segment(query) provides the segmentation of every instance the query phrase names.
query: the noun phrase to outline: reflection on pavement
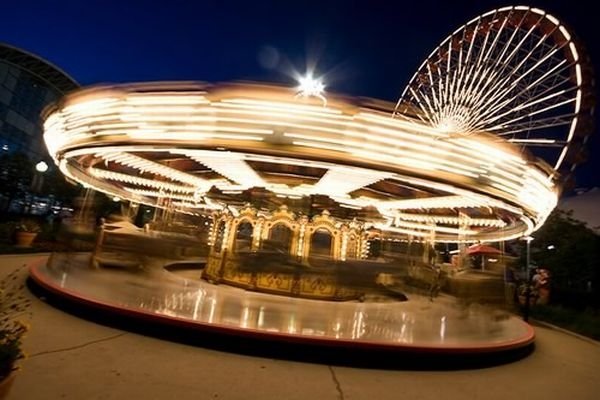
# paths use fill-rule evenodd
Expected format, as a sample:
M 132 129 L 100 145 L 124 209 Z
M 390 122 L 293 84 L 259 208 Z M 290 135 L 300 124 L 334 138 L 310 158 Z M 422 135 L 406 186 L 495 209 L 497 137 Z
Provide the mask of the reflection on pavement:
M 250 330 L 254 332 L 298 336 L 307 338 L 336 340 L 378 345 L 476 349 L 506 346 L 530 342 L 533 334 L 531 328 L 515 316 L 476 305 L 461 305 L 449 298 L 430 301 L 425 297 L 414 296 L 404 302 L 338 302 L 301 299 L 251 292 L 226 286 L 211 284 L 200 280 L 183 278 L 166 271 L 159 260 L 138 269 L 121 269 L 89 268 L 89 254 L 54 254 L 47 265 L 34 272 L 39 279 L 62 290 L 90 300 L 135 311 L 170 317 L 237 330 Z

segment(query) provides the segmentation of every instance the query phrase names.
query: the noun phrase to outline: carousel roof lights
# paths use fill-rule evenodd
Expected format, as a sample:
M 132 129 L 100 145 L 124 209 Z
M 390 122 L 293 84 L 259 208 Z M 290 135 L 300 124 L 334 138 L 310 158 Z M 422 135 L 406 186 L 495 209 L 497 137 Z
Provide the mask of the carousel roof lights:
M 481 207 L 485 205 L 481 200 L 475 199 L 471 199 L 460 196 L 441 196 L 439 197 L 435 197 L 415 199 L 385 201 L 379 202 L 379 208 L 385 209 L 406 210 L 413 210 L 439 208 L 456 208 Z
M 234 107 L 261 110 L 270 110 L 278 112 L 297 113 L 304 115 L 310 115 L 325 116 L 336 119 L 350 119 L 351 117 L 343 114 L 343 111 L 335 108 L 318 106 L 314 106 L 289 102 L 281 102 L 242 98 L 235 98 L 231 99 L 224 99 L 215 105 L 223 107 Z
M 459 235 L 473 235 L 477 233 L 477 231 L 469 229 L 452 228 L 450 227 L 440 226 L 433 224 L 430 225 L 426 224 L 421 224 L 397 219 L 392 225 L 388 225 L 388 227 L 404 228 L 408 228 L 418 230 L 424 230 L 430 232 L 434 231 L 437 232 L 449 233 Z
M 87 100 L 83 101 L 79 101 L 76 103 L 67 104 L 62 111 L 67 114 L 80 114 L 84 113 L 93 115 L 102 113 L 108 107 L 118 103 L 120 100 L 116 98 L 106 97 L 101 98 L 94 98 Z
M 395 216 L 399 219 L 411 221 L 417 221 L 429 223 L 438 223 L 450 225 L 458 225 L 467 224 L 471 226 L 479 226 L 502 227 L 507 226 L 506 222 L 499 219 L 474 218 L 443 215 L 426 215 L 402 213 L 398 212 Z
M 243 159 L 243 155 L 237 153 L 218 151 L 189 150 L 180 152 L 189 157 L 224 176 L 232 181 L 241 185 L 245 188 L 258 187 L 265 187 L 266 185 L 262 179 Z
M 89 174 L 95 177 L 120 182 L 128 183 L 140 186 L 151 187 L 177 193 L 194 193 L 197 189 L 193 187 L 188 187 L 161 181 L 143 178 L 139 177 L 96 168 L 89 168 L 88 170 Z
M 193 94 L 185 95 L 177 94 L 175 95 L 159 95 L 147 96 L 143 95 L 137 96 L 128 96 L 125 100 L 126 104 L 136 105 L 156 105 L 161 107 L 166 104 L 173 105 L 179 105 L 183 106 L 188 105 L 205 105 L 211 102 L 202 95 Z
M 97 153 L 96 155 L 101 157 L 106 160 L 115 162 L 138 169 L 142 172 L 149 172 L 166 177 L 184 183 L 191 185 L 197 188 L 204 188 L 208 190 L 212 184 L 201 178 L 196 177 L 173 168 L 146 159 L 138 156 L 127 153 L 115 153 Z
M 424 237 L 430 237 L 432 233 L 428 232 L 418 231 L 414 230 L 395 227 L 383 224 L 373 224 L 372 227 L 376 229 L 381 229 L 379 230 L 397 233 L 404 234 L 411 236 Z
M 392 174 L 373 171 L 356 168 L 339 167 L 335 167 L 328 170 L 322 178 L 314 185 L 313 190 L 316 193 L 320 193 L 327 194 L 333 197 L 345 195 L 353 191 L 377 182 L 384 179 L 392 176 Z
M 408 149 L 416 150 L 420 153 L 426 154 L 430 154 L 435 158 L 443 161 L 444 157 L 451 156 L 472 163 L 473 159 L 472 155 L 463 154 L 451 145 L 447 146 L 441 142 L 428 139 L 423 140 L 413 133 L 404 133 L 400 130 L 395 130 L 383 129 L 376 127 L 366 127 L 369 132 L 363 132 L 351 130 L 337 131 L 330 131 L 334 134 L 327 138 L 324 134 L 319 137 L 307 133 L 285 132 L 284 136 L 304 139 L 308 139 L 336 143 L 348 137 L 356 138 L 356 140 L 346 140 L 346 143 L 356 144 L 360 147 L 366 145 L 376 150 L 383 149 L 388 152 L 396 152 L 401 151 L 406 153 Z M 460 165 L 452 161 L 451 164 Z
M 195 202 L 198 200 L 194 196 L 186 195 L 175 193 L 165 193 L 165 189 L 161 188 L 162 189 L 157 191 L 153 190 L 148 190 L 128 187 L 124 187 L 124 189 L 132 193 L 145 196 L 152 197 L 159 197 L 164 198 L 168 197 L 169 199 L 184 200 L 191 202 Z

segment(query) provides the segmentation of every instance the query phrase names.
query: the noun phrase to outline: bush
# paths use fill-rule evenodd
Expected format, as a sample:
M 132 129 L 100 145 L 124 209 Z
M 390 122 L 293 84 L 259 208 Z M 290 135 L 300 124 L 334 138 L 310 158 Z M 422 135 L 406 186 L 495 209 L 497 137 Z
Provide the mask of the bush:
M 38 233 L 42 230 L 41 229 L 40 225 L 35 221 L 31 219 L 23 219 L 16 223 L 15 228 L 16 231 L 32 233 Z
M 7 243 L 11 242 L 14 234 L 15 229 L 15 225 L 14 222 L 3 222 L 5 223 L 0 223 L 0 242 Z
M 17 361 L 25 357 L 22 348 L 22 340 L 27 330 L 27 326 L 20 319 L 29 315 L 30 300 L 23 295 L 24 283 L 20 274 L 24 266 L 12 272 L 0 281 L 0 381 L 12 371 L 17 368 Z
M 600 312 L 592 309 L 587 309 L 583 311 L 579 311 L 560 306 L 544 305 L 537 305 L 531 308 L 531 316 L 536 319 L 550 323 L 585 336 L 592 338 L 596 340 L 600 340 Z

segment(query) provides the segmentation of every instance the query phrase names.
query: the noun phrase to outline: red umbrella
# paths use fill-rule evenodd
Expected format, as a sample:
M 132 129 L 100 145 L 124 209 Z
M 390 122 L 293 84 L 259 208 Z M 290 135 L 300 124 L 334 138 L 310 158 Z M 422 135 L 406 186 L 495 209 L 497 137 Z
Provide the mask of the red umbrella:
M 488 245 L 482 244 L 477 244 L 470 246 L 467 250 L 467 254 L 471 255 L 482 254 L 502 254 L 502 252 L 498 249 Z

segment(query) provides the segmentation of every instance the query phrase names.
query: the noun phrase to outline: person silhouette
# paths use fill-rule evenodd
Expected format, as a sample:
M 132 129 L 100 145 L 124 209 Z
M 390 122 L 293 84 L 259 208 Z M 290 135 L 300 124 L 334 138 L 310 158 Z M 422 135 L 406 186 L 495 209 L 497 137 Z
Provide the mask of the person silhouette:
M 441 279 L 442 271 L 440 266 L 435 264 L 432 265 L 433 271 L 433 275 L 430 287 L 429 294 L 430 301 L 433 301 L 433 298 L 438 296 L 439 292 L 441 288 Z

